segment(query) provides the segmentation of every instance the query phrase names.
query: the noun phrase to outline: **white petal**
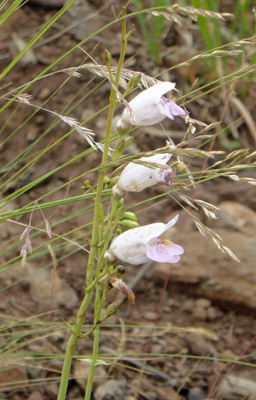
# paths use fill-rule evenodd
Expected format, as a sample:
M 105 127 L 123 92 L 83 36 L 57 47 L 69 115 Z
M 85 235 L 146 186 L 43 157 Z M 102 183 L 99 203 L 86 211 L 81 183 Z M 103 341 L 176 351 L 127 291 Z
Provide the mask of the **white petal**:
M 145 90 L 135 97 L 129 104 L 137 118 L 137 120 L 131 115 L 127 109 L 125 109 L 122 115 L 121 124 L 129 123 L 133 125 L 142 125 L 146 126 L 155 124 L 160 122 L 166 117 L 160 111 L 158 106 L 161 101 L 161 96 L 162 96 L 169 91 L 174 89 L 176 83 L 166 82 L 161 83 L 157 84 L 146 90 Z
M 143 91 L 133 99 L 130 103 L 130 105 L 132 104 L 136 104 L 137 100 L 138 99 L 143 102 L 148 100 L 146 99 L 151 98 L 152 98 L 156 99 L 157 97 L 160 101 L 161 96 L 174 89 L 176 84 L 171 82 L 162 82 L 160 83 L 155 85 Z
M 167 164 L 167 162 L 171 159 L 172 155 L 173 154 L 166 153 L 162 153 L 164 154 L 158 154 L 148 157 L 144 157 L 140 159 L 147 162 L 150 162 L 159 164 L 163 165 Z
M 117 187 L 122 190 L 127 191 L 139 192 L 146 188 L 154 185 L 161 182 L 160 168 L 154 167 L 153 165 L 148 167 L 139 164 L 133 163 L 129 163 L 122 172 L 118 182 Z M 160 165 L 167 166 L 166 162 L 167 163 L 171 157 L 171 154 L 159 154 L 149 157 L 144 157 L 139 160 L 144 161 L 150 163 L 155 163 Z
M 178 220 L 179 216 L 180 215 L 176 215 L 175 217 L 166 224 L 166 228 L 164 232 L 168 230 L 175 225 Z
M 148 168 L 142 165 L 131 163 L 126 166 L 121 175 L 118 182 L 117 186 L 125 191 L 139 192 L 146 188 L 154 185 L 158 183 L 158 169 Z

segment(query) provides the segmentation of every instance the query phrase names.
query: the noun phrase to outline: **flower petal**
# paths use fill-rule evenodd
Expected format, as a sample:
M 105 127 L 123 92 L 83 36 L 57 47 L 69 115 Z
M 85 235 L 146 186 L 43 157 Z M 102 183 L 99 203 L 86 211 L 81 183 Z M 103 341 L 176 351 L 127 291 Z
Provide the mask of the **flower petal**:
M 148 157 L 144 157 L 138 160 L 149 164 L 149 166 L 134 163 L 130 163 L 126 166 L 122 172 L 117 184 L 113 189 L 114 193 L 122 197 L 124 193 L 130 191 L 135 192 L 139 192 L 146 188 L 154 185 L 158 183 L 163 183 L 169 185 L 171 184 L 171 181 L 167 179 L 172 173 L 172 168 L 169 168 L 167 164 L 166 164 L 170 159 L 172 155 L 167 153 L 165 154 L 157 154 L 153 156 Z M 159 168 L 155 164 L 159 164 L 166 168 Z
M 182 108 L 183 107 L 178 106 L 175 102 L 170 100 L 163 97 L 162 96 L 163 103 L 159 104 L 159 109 L 161 113 L 172 120 L 174 120 L 174 116 L 185 116 L 189 113 Z
M 151 162 L 154 163 L 164 165 L 166 165 L 171 158 L 172 156 L 173 155 L 168 153 L 165 153 L 161 154 L 156 154 L 152 156 L 148 157 L 143 157 L 139 160 L 145 161 L 151 163 Z
M 161 112 L 158 106 L 162 100 L 162 96 L 169 91 L 175 89 L 175 83 L 167 82 L 162 82 L 143 91 L 136 96 L 129 104 L 130 107 L 135 115 L 134 117 L 129 109 L 125 108 L 121 118 L 118 122 L 116 126 L 125 129 L 129 128 L 129 124 L 134 125 L 141 125 L 146 126 L 153 125 L 160 122 L 165 118 L 165 114 L 161 113 Z
M 171 247 L 169 247 L 165 245 L 161 242 L 150 245 L 146 245 L 146 253 L 148 257 L 149 258 L 157 262 L 163 262 L 176 263 L 181 260 L 180 259 L 180 255 L 184 253 L 184 249 L 180 246 L 173 243 Z
M 179 216 L 180 215 L 176 215 L 175 217 L 166 224 L 166 228 L 165 229 L 162 233 L 162 234 L 168 230 L 175 225 L 178 220 Z
M 158 182 L 160 182 L 168 186 L 170 186 L 172 182 L 172 178 L 176 175 L 176 173 L 175 169 L 169 168 L 164 168 L 160 170 L 159 169 L 158 178 Z

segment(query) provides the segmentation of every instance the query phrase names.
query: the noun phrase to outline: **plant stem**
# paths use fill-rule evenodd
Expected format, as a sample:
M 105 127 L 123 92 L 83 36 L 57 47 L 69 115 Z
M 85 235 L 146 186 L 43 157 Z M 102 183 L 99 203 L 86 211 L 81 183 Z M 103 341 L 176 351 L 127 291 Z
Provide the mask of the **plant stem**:
M 77 342 L 81 334 L 86 312 L 91 302 L 93 294 L 93 287 L 86 294 L 78 312 L 78 314 L 72 328 L 72 333 L 68 342 L 65 355 L 59 391 L 58 400 L 65 400 L 70 370 Z M 105 170 L 100 167 L 95 202 L 91 244 L 86 277 L 86 283 L 87 287 L 93 282 L 95 262 L 97 253 L 98 233 L 99 228 L 98 223 L 100 215 L 102 193 L 103 189 Z M 102 165 L 107 161 L 110 139 L 112 123 L 116 102 L 116 96 L 114 90 L 111 88 L 109 113 L 108 114 L 105 143 L 102 159 Z M 93 363 L 96 364 L 97 358 L 99 334 L 99 330 L 97 327 L 94 333 L 94 348 Z M 88 384 L 93 378 L 96 365 L 92 365 L 89 373 Z M 89 394 L 89 389 L 85 392 Z
M 58 396 L 57 400 L 65 400 L 69 378 L 69 375 L 72 361 L 76 347 L 77 342 L 81 334 L 85 315 L 88 308 L 91 303 L 92 296 L 93 294 L 93 290 L 89 291 L 91 292 L 87 292 L 81 305 L 78 312 L 76 320 L 74 323 L 72 333 L 69 339 L 66 349 L 62 372 Z
M 79 309 L 77 317 L 72 327 L 72 332 L 67 345 L 64 361 L 58 398 L 58 400 L 65 400 L 67 389 L 70 370 L 77 342 L 81 335 L 83 325 L 86 312 L 91 303 L 94 287 L 92 284 L 94 279 L 95 263 L 97 257 L 99 238 L 102 238 L 104 226 L 101 224 L 99 229 L 99 223 L 101 215 L 101 204 L 104 181 L 106 170 L 103 166 L 107 161 L 109 150 L 112 124 L 117 98 L 114 88 L 111 86 L 109 111 L 106 126 L 106 134 L 101 165 L 99 172 L 98 182 L 95 200 L 91 243 L 86 276 L 86 286 L 91 288 L 87 292 Z M 92 362 L 86 387 L 85 400 L 90 400 L 94 375 L 97 364 L 98 349 L 99 343 L 99 325 L 94 329 L 94 342 L 93 347 Z M 125 54 L 127 40 L 126 33 L 125 8 L 123 8 L 122 35 L 122 47 L 118 66 L 115 84 L 118 86 Z M 94 316 L 94 326 L 99 322 L 102 305 L 101 297 L 102 287 L 98 282 L 96 289 Z M 98 265 L 96 276 L 101 273 L 101 269 Z M 102 295 L 105 296 L 104 290 Z
M 95 370 L 97 366 L 98 349 L 99 345 L 99 336 L 100 328 L 98 325 L 94 332 L 94 340 L 93 347 L 92 362 L 87 382 L 85 396 L 84 400 L 90 400 Z M 101 294 L 101 285 L 98 284 L 96 291 L 95 302 L 94 320 L 94 324 L 95 324 L 100 320 L 101 304 L 100 300 Z

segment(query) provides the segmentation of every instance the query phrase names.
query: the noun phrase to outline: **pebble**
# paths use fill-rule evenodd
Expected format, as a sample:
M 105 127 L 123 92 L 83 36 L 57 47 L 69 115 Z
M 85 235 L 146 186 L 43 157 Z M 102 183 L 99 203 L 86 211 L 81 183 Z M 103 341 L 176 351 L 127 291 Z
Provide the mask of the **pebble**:
M 226 360 L 231 360 L 233 361 L 237 359 L 237 357 L 231 350 L 228 349 L 224 350 L 221 354 L 221 358 L 222 358 Z
M 47 384 L 46 388 L 48 395 L 52 398 L 57 398 L 59 389 L 59 385 L 57 383 L 53 382 L 54 383 Z
M 31 393 L 28 398 L 28 400 L 42 400 L 42 394 L 38 391 L 34 391 L 36 392 Z
M 145 313 L 144 316 L 145 319 L 150 321 L 154 321 L 156 317 L 156 313 L 152 311 L 149 311 Z
M 38 95 L 39 99 L 44 100 L 45 100 L 49 97 L 51 93 L 51 89 L 48 87 L 44 87 L 39 93 Z
M 28 142 L 32 142 L 37 138 L 38 128 L 36 126 L 32 126 L 34 127 L 31 127 L 28 131 L 26 135 L 26 138 Z
M 203 308 L 196 307 L 193 311 L 193 315 L 192 313 L 194 319 L 196 320 L 205 321 L 207 318 L 207 310 Z
M 74 374 L 74 378 L 80 387 L 84 388 L 86 384 L 86 381 L 88 377 L 90 369 L 90 365 L 88 362 L 84 361 L 79 361 L 75 363 Z M 101 384 L 106 381 L 107 377 L 107 373 L 104 367 L 102 366 L 98 366 L 96 370 L 94 379 L 93 384 L 93 386 L 96 386 L 96 384 Z
M 209 321 L 213 321 L 217 319 L 218 317 L 218 311 L 214 306 L 213 308 L 212 306 L 208 308 L 207 312 L 207 316 Z
M 204 392 L 201 388 L 193 387 L 195 388 L 191 388 L 189 392 L 187 400 L 202 400 L 206 399 L 206 397 Z
M 194 355 L 204 356 L 207 354 L 214 354 L 215 352 L 213 347 L 201 334 L 197 333 L 191 333 L 187 338 L 188 345 L 191 353 Z
M 152 345 L 152 346 L 151 350 L 153 354 L 157 354 L 161 355 L 163 348 L 164 347 L 160 344 L 156 344 Z M 159 362 L 159 358 L 158 357 L 157 362 Z
M 205 309 L 209 308 L 211 305 L 211 301 L 205 298 L 200 298 L 195 301 L 196 307 L 202 308 Z
M 94 399 L 97 400 L 101 400 L 109 398 L 112 399 L 120 400 L 124 398 L 125 389 L 126 385 L 126 381 L 125 379 L 117 380 L 113 379 L 109 379 L 102 385 L 98 386 L 94 393 Z
M 186 300 L 184 304 L 183 309 L 188 312 L 192 312 L 195 307 L 195 301 L 193 299 L 189 299 L 187 300 Z

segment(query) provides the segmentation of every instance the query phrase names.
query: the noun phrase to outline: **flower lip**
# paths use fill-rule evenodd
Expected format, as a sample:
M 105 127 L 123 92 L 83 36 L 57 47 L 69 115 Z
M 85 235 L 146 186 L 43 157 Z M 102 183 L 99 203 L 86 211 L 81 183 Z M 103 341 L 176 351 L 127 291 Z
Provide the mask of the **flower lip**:
M 161 241 L 161 240 L 151 245 L 147 245 L 146 248 L 146 253 L 149 258 L 157 262 L 164 262 L 175 263 L 179 261 L 180 261 L 180 255 L 184 254 L 184 249 L 180 246 L 170 241 L 166 240 Z
M 176 104 L 175 102 L 164 97 L 162 97 L 162 104 L 159 104 L 159 107 L 160 113 L 173 120 L 176 119 L 173 117 L 178 116 L 187 116 L 188 114 L 188 112 L 181 107 Z

